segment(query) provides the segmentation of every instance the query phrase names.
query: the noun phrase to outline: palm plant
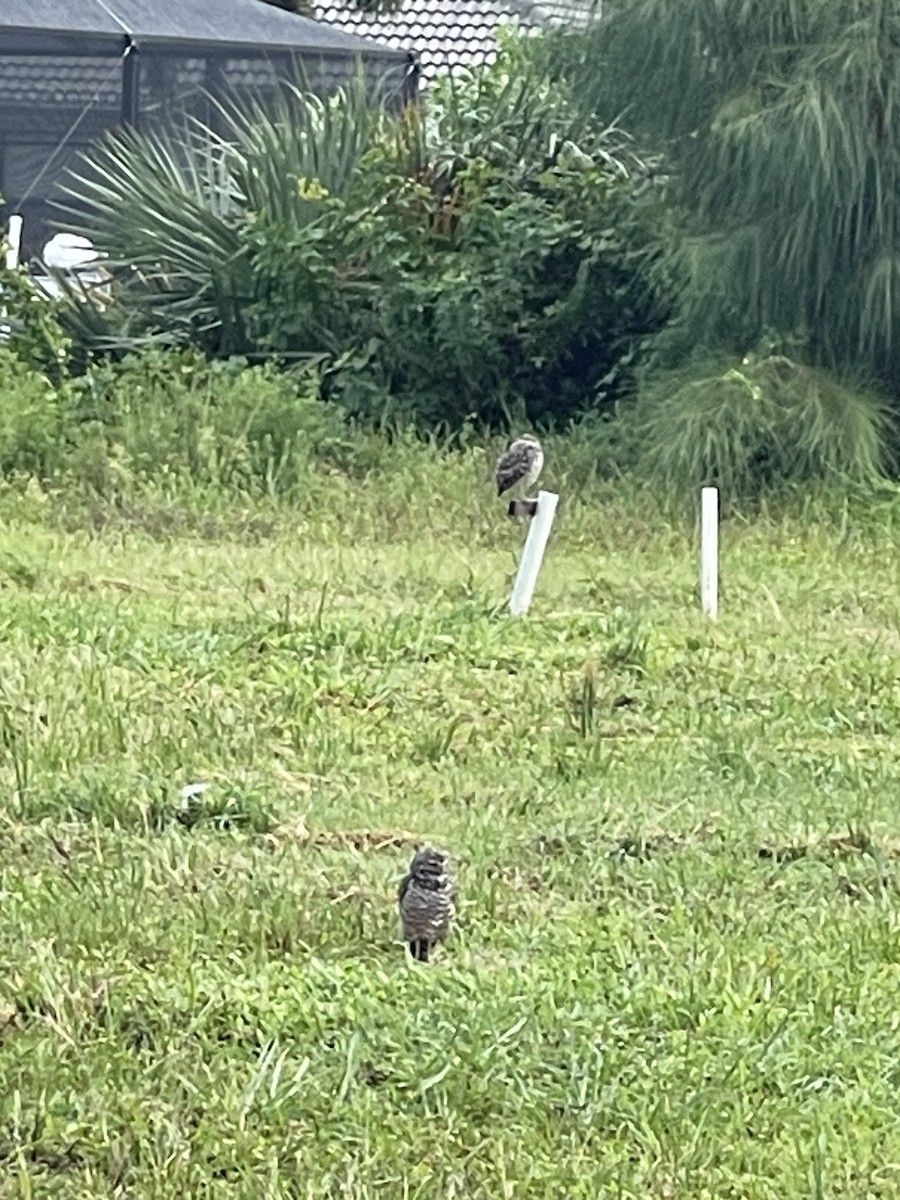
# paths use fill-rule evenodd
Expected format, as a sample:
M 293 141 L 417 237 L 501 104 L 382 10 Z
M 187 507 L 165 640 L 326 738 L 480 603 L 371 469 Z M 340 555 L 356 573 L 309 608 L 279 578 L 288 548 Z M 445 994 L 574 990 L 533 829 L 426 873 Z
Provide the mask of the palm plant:
M 178 135 L 143 136 L 131 130 L 116 131 L 95 151 L 90 162 L 65 185 L 71 202 L 64 206 L 72 225 L 92 238 L 108 257 L 106 266 L 129 301 L 127 307 L 143 318 L 136 323 L 136 333 L 165 327 L 172 341 L 196 340 L 225 352 L 243 350 L 242 305 L 250 286 L 245 247 L 239 233 L 241 207 L 229 147 L 209 130 L 201 130 L 186 122 Z M 81 333 L 97 332 L 98 311 L 85 311 L 83 303 L 69 309 L 78 312 Z
M 68 323 L 93 346 L 136 347 L 149 337 L 198 344 L 212 355 L 252 354 L 257 346 L 248 325 L 248 311 L 261 300 L 252 261 L 254 226 L 306 228 L 322 217 L 322 207 L 302 186 L 303 181 L 317 181 L 321 194 L 342 195 L 351 183 L 380 119 L 361 79 L 325 102 L 286 81 L 268 109 L 254 102 L 220 104 L 217 127 L 188 116 L 175 128 L 146 134 L 124 129 L 110 134 L 64 185 L 67 225 L 90 237 L 107 256 L 106 266 L 114 278 L 117 303 L 108 321 L 78 302 L 69 288 Z

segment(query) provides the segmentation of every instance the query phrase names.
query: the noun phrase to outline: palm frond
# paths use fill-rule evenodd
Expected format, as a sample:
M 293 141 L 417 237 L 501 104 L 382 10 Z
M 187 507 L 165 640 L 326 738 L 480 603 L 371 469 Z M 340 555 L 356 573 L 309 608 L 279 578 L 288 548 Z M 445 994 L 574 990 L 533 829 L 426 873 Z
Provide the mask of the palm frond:
M 167 327 L 175 337 L 196 335 L 218 350 L 239 352 L 244 341 L 240 309 L 251 288 L 245 245 L 240 233 L 241 209 L 228 147 L 218 138 L 186 126 L 176 134 L 141 135 L 131 130 L 115 131 L 63 185 L 65 200 L 58 205 L 68 218 L 69 227 L 86 236 L 105 251 L 114 286 L 127 291 L 133 304 L 144 311 L 148 329 Z

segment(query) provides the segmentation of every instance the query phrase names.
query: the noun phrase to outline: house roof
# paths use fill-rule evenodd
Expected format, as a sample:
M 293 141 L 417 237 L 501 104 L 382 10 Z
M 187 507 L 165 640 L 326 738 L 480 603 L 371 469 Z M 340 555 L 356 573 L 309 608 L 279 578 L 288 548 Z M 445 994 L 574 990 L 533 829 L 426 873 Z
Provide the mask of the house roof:
M 0 55 L 28 54 L 96 56 L 120 54 L 128 41 L 138 42 L 142 49 L 164 48 L 186 52 L 240 50 L 259 54 L 312 52 L 327 55 L 399 58 L 406 47 L 384 45 L 349 31 L 276 8 L 259 0 L 37 0 L 3 0 L 0 9 Z
M 347 33 L 373 38 L 385 45 L 410 50 L 417 56 L 424 80 L 446 70 L 487 65 L 495 59 L 497 52 L 497 30 L 506 25 L 529 31 L 562 24 L 582 28 L 600 14 L 600 0 L 405 0 L 396 12 L 368 12 L 356 7 L 351 0 L 315 0 L 316 19 Z

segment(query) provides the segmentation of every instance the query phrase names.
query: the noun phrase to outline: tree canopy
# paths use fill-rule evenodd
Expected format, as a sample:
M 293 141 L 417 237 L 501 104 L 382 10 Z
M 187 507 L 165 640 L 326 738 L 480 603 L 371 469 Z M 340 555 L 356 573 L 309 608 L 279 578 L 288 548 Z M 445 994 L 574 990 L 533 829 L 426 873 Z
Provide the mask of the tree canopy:
M 584 101 L 606 114 L 619 114 L 628 129 L 665 153 L 670 175 L 668 194 L 679 215 L 665 266 L 680 284 L 681 323 L 692 339 L 744 350 L 771 329 L 804 342 L 813 359 L 831 365 L 864 367 L 897 385 L 900 380 L 900 350 L 894 335 L 900 299 L 900 0 L 680 0 L 617 0 L 614 13 L 593 31 L 547 38 L 537 51 Z

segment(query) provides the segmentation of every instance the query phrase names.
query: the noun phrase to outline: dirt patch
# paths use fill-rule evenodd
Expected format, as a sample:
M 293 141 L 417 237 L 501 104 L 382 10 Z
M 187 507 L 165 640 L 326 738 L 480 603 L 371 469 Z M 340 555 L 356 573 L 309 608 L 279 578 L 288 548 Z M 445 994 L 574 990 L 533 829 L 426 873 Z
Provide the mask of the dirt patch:
M 310 830 L 302 816 L 277 826 L 262 838 L 264 843 L 273 849 L 282 844 L 299 844 L 315 848 L 342 849 L 371 852 L 384 852 L 404 848 L 416 848 L 428 840 L 421 836 L 404 831 L 380 830 L 348 830 L 320 831 Z
M 21 1152 L 25 1161 L 43 1169 L 50 1174 L 63 1174 L 81 1169 L 87 1162 L 77 1143 L 74 1142 L 67 1146 L 58 1148 L 40 1143 L 31 1144 Z M 0 1163 L 14 1161 L 18 1155 L 17 1148 L 10 1142 L 0 1139 Z
M 900 839 L 886 839 L 879 843 L 863 830 L 851 829 L 845 833 L 811 838 L 804 842 L 794 842 L 781 845 L 763 845 L 756 851 L 760 860 L 772 860 L 779 863 L 791 863 L 810 857 L 822 859 L 851 858 L 860 856 L 879 857 L 894 860 L 900 859 Z
M 663 831 L 655 831 L 620 838 L 609 851 L 609 857 L 613 859 L 633 858 L 639 861 L 644 861 L 660 854 L 683 850 L 692 844 L 692 839 L 668 834 Z

